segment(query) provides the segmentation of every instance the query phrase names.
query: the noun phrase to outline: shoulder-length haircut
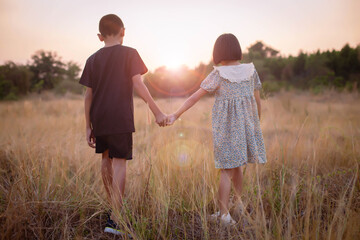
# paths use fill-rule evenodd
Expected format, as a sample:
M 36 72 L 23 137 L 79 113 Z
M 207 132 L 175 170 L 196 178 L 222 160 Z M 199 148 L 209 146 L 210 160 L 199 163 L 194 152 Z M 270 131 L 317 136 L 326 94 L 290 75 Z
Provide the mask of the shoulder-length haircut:
M 213 52 L 213 60 L 215 64 L 216 65 L 220 63 L 222 61 L 237 60 L 241 60 L 242 58 L 242 52 L 238 39 L 233 34 L 229 33 L 225 34 L 223 34 L 218 37 L 214 45 Z

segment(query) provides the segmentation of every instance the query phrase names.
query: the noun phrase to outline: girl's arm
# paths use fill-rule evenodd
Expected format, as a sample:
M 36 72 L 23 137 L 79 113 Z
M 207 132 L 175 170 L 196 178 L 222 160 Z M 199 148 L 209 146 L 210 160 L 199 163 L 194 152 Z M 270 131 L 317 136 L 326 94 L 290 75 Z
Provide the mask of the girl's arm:
M 201 97 L 208 93 L 207 91 L 201 88 L 198 89 L 200 90 L 198 90 L 189 97 L 177 111 L 173 114 L 169 116 L 167 123 L 169 125 L 173 124 L 176 119 L 180 117 L 183 113 L 189 109 L 196 103 L 200 100 Z
M 255 98 L 257 105 L 259 119 L 260 121 L 261 115 L 261 107 L 260 96 L 260 92 L 259 90 L 255 90 L 254 93 Z

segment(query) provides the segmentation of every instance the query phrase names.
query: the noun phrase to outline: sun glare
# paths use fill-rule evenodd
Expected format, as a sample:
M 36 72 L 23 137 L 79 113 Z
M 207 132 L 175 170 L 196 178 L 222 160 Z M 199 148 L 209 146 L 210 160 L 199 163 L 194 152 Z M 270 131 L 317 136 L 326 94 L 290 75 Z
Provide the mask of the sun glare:
M 185 63 L 180 60 L 182 59 L 175 56 L 170 56 L 172 57 L 166 58 L 166 59 L 164 63 L 164 64 L 167 68 L 175 70 L 179 68 L 180 68 L 181 65 Z
M 167 67 L 169 69 L 175 70 L 179 69 L 182 65 L 186 64 L 186 63 L 183 56 L 181 54 L 171 53 L 165 52 L 164 54 L 163 61 L 163 65 Z
M 181 44 L 180 43 L 176 45 L 167 43 L 168 44 L 163 44 L 161 48 L 161 60 L 162 64 L 161 65 L 165 66 L 169 69 L 175 70 L 179 69 L 182 65 L 186 64 L 185 56 L 184 53 L 184 49 L 180 49 Z

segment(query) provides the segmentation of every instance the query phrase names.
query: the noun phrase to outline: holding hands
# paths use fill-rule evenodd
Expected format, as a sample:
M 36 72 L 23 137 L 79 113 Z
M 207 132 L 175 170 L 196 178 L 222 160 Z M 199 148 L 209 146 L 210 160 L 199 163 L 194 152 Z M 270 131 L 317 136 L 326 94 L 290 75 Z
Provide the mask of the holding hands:
M 201 88 L 200 88 L 186 100 L 180 108 L 174 113 L 166 116 L 159 110 L 160 115 L 162 115 L 158 117 L 156 114 L 156 123 L 158 123 L 160 127 L 161 126 L 169 126 L 173 124 L 181 115 L 199 101 L 199 99 L 207 93 L 207 91 Z
M 167 119 L 166 125 L 169 126 L 173 124 L 178 118 L 175 113 L 174 114 L 168 115 L 166 121 Z
M 156 122 L 159 126 L 163 127 L 172 125 L 177 119 L 178 117 L 177 118 L 176 114 L 174 114 L 166 115 L 162 113 L 156 116 Z

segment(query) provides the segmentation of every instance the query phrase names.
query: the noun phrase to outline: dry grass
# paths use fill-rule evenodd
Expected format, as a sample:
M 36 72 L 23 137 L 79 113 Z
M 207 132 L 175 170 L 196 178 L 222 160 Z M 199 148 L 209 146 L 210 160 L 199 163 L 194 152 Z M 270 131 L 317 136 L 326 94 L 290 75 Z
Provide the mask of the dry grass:
M 211 130 L 211 99 L 205 99 L 184 115 L 182 120 L 168 128 L 160 128 L 149 122 L 149 112 L 140 99 L 135 101 L 137 131 L 134 135 L 134 159 L 128 163 L 128 170 L 125 209 L 121 215 L 123 224 L 130 223 L 129 233 L 136 239 L 360 239 L 360 182 L 359 176 L 360 150 L 360 98 L 356 95 L 347 95 L 330 92 L 320 96 L 312 96 L 307 94 L 283 93 L 263 101 L 262 127 L 267 151 L 268 162 L 264 165 L 250 165 L 246 166 L 243 199 L 247 209 L 246 214 L 239 216 L 231 210 L 239 224 L 231 228 L 223 228 L 216 222 L 209 221 L 208 216 L 216 207 L 218 172 L 214 169 Z M 103 232 L 107 204 L 100 174 L 100 156 L 86 145 L 84 134 L 83 104 L 81 99 L 75 97 L 63 99 L 30 99 L 17 102 L 0 104 L 0 163 L 1 167 L 0 182 L 0 234 L 2 239 L 114 239 Z M 175 110 L 184 99 L 158 100 L 159 105 L 168 112 Z

